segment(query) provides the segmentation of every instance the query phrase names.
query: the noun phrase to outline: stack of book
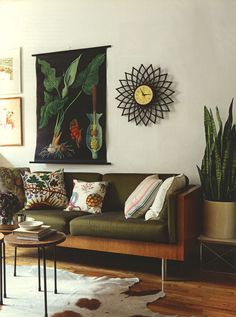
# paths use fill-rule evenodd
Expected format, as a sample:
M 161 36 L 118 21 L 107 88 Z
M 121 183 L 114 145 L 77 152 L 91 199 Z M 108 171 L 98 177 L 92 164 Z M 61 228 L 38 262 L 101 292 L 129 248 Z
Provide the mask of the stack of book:
M 18 237 L 16 238 L 18 239 L 29 240 L 40 241 L 46 238 L 56 232 L 56 230 L 55 229 L 51 229 L 51 226 L 47 225 L 42 225 L 39 229 L 35 230 L 27 230 L 22 228 L 18 228 L 14 230 L 13 231 L 14 236 Z

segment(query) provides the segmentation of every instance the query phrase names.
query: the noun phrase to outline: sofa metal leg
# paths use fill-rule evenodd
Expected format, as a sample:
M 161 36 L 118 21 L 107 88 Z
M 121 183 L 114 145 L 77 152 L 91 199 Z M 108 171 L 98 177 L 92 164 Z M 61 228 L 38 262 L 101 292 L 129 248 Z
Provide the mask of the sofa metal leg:
M 162 293 L 161 297 L 165 297 L 164 284 L 164 283 L 167 279 L 167 259 L 162 258 L 162 262 L 161 275 L 161 279 L 162 289 L 161 292 L 162 290 L 161 294 Z
M 167 259 L 162 258 L 162 281 L 166 281 L 167 279 Z

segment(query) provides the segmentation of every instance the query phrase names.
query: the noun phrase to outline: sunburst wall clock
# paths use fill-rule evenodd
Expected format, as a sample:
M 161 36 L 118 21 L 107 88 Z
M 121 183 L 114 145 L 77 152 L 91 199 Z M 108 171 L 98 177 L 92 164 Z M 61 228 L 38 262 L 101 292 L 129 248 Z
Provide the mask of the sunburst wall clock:
M 119 102 L 118 108 L 122 108 L 122 116 L 128 116 L 128 121 L 134 120 L 137 125 L 142 123 L 146 126 L 150 123 L 157 123 L 158 119 L 164 119 L 164 113 L 170 111 L 169 105 L 174 102 L 171 97 L 174 93 L 174 90 L 170 89 L 172 82 L 167 79 L 168 73 L 161 73 L 161 68 L 153 68 L 152 64 L 147 67 L 146 68 L 142 63 L 139 69 L 133 67 L 131 73 L 125 72 L 125 79 L 120 80 L 121 87 L 115 89 L 120 93 L 116 98 Z

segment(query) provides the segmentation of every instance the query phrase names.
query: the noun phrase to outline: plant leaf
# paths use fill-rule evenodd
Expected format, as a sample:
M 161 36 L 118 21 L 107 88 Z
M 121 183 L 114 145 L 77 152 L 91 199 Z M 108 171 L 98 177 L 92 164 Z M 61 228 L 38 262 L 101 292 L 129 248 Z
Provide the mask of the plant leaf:
M 57 98 L 53 100 L 41 107 L 40 113 L 40 117 L 39 128 L 43 128 L 48 125 L 48 122 L 50 118 L 58 113 L 64 106 L 68 99 L 69 98 L 60 99 L 62 98 Z
M 46 104 L 53 100 L 53 95 L 52 95 L 45 90 L 44 93 L 44 104 Z
M 223 151 L 222 144 L 222 122 L 219 111 L 218 107 L 216 107 L 216 115 L 218 123 L 219 128 L 217 136 L 219 148 L 220 155 L 222 158 L 222 149 Z
M 221 193 L 221 184 L 222 168 L 221 164 L 222 165 L 220 152 L 221 144 L 221 139 L 217 139 L 219 138 L 217 136 L 215 140 L 214 153 L 213 160 L 215 160 L 214 168 L 215 169 L 211 172 L 215 174 L 214 175 L 216 180 L 216 191 L 217 199 L 220 199 Z
M 202 185 L 202 189 L 204 198 L 206 197 L 206 188 L 205 177 L 202 172 L 202 171 L 199 167 L 198 165 L 197 168 L 199 175 L 200 181 Z
M 80 54 L 75 60 L 71 62 L 71 63 L 67 69 L 64 76 L 64 87 L 62 91 L 62 98 L 65 98 L 68 94 L 68 88 L 73 85 L 74 81 L 75 81 L 78 67 L 81 56 Z
M 61 80 L 62 77 L 56 77 L 56 72 L 55 68 L 52 68 L 50 64 L 44 60 L 39 58 L 38 59 L 37 61 L 40 66 L 41 64 L 41 71 L 44 75 L 44 85 L 45 89 L 49 92 L 52 92 L 55 88 L 58 92 L 58 88 L 60 84 Z
M 64 88 L 62 90 L 62 98 L 65 98 L 68 94 L 69 90 L 67 85 L 65 84 Z
M 98 84 L 99 80 L 99 68 L 103 63 L 105 59 L 105 54 L 98 54 L 98 55 L 94 57 L 94 58 L 82 72 L 81 71 L 78 77 L 78 81 L 74 84 L 78 86 L 80 86 L 81 84 L 83 92 L 88 95 L 91 95 L 93 86 Z
M 233 103 L 233 99 L 232 99 L 229 109 L 228 117 L 224 127 L 222 138 L 223 138 L 222 143 L 223 147 L 223 151 L 224 151 L 224 147 L 226 146 L 228 138 L 229 135 L 232 127 L 233 117 L 232 111 Z

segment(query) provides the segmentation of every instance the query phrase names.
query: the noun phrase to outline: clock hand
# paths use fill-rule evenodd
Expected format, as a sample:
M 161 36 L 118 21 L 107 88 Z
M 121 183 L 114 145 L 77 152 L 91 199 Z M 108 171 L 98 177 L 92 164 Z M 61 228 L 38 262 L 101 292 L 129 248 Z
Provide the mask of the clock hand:
M 141 88 L 140 89 L 140 90 L 143 96 L 145 96 L 145 95 Z

